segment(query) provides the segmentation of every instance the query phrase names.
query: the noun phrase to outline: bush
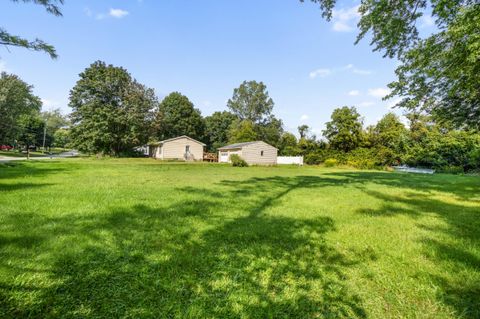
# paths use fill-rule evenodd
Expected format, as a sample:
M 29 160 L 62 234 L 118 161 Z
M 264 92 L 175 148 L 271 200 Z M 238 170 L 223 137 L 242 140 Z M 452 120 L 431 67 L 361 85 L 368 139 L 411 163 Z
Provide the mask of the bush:
M 232 164 L 232 166 L 237 167 L 247 167 L 248 165 L 248 163 L 237 154 L 234 154 L 230 155 L 230 160 Z
M 305 163 L 308 165 L 316 165 L 320 164 L 323 160 L 323 156 L 321 154 L 315 153 L 311 153 L 305 156 Z
M 330 159 L 326 159 L 324 163 L 325 167 L 333 167 L 337 165 L 338 163 L 339 162 L 335 159 L 329 158 Z
M 438 172 L 442 173 L 453 174 L 463 174 L 464 172 L 464 168 L 461 166 L 457 166 L 451 165 L 449 166 L 445 166 L 438 169 Z

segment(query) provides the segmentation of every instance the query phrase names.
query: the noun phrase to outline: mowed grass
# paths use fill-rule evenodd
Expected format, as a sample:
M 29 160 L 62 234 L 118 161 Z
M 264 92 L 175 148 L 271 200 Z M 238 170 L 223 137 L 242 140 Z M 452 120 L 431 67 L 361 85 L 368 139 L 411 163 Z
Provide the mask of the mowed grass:
M 149 159 L 117 160 L 70 159 L 55 161 L 21 162 L 0 166 L 0 317 L 63 317 L 108 318 L 129 317 L 230 318 L 480 318 L 480 178 L 448 175 L 419 175 L 311 167 L 260 167 L 236 168 L 215 164 L 167 164 Z

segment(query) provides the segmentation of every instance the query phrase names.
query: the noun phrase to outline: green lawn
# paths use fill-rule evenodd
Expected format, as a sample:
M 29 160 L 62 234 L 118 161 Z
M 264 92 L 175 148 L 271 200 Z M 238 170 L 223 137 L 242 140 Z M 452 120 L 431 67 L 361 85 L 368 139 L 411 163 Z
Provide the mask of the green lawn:
M 21 162 L 0 165 L 0 317 L 79 317 L 280 318 L 415 318 L 480 318 L 480 178 L 448 175 L 431 176 L 311 167 L 260 167 L 236 168 L 214 164 L 164 164 L 150 159 L 118 160 L 69 159 L 56 161 Z

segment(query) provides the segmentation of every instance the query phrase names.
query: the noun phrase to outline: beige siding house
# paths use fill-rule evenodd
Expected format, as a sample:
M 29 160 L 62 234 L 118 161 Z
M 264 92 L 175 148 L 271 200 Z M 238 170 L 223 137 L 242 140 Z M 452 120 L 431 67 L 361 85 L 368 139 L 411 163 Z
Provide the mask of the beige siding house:
M 205 144 L 187 136 L 181 136 L 154 143 L 149 144 L 149 155 L 157 159 L 166 160 L 173 159 L 189 161 L 202 161 Z
M 230 162 L 230 155 L 234 154 L 238 154 L 242 158 L 249 164 L 260 165 L 277 165 L 277 148 L 274 147 L 262 141 L 254 141 L 250 142 L 240 143 L 229 145 L 219 148 L 219 157 L 218 155 L 219 162 L 225 163 Z

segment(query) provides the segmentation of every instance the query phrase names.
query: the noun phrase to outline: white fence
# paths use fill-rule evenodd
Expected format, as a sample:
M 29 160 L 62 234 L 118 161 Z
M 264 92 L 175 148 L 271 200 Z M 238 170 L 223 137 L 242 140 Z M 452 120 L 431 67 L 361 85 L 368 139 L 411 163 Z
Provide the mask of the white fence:
M 278 156 L 277 159 L 277 164 L 281 165 L 282 164 L 290 164 L 303 165 L 303 156 L 296 156 L 298 157 L 292 156 Z

